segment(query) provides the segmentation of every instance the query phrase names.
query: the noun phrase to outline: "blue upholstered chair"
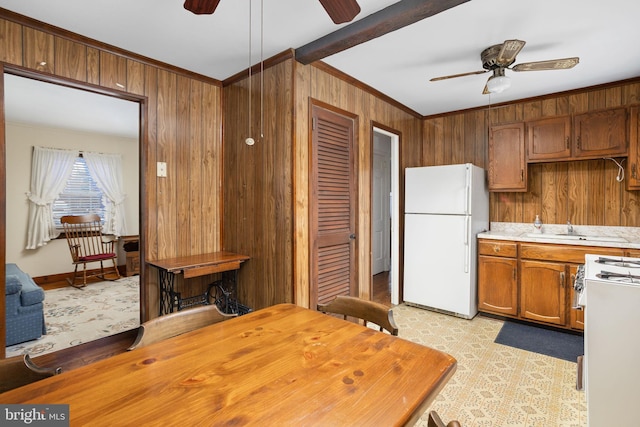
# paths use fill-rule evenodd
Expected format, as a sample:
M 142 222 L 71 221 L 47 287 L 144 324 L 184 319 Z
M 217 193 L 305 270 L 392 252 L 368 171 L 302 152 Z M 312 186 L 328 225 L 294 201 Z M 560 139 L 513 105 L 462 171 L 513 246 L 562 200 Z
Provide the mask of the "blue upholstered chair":
M 5 288 L 6 308 L 6 346 L 10 346 L 15 344 L 40 338 L 46 331 L 43 308 L 44 294 L 44 290 L 36 284 L 30 276 L 24 272 L 15 264 L 6 264 L 6 284 Z

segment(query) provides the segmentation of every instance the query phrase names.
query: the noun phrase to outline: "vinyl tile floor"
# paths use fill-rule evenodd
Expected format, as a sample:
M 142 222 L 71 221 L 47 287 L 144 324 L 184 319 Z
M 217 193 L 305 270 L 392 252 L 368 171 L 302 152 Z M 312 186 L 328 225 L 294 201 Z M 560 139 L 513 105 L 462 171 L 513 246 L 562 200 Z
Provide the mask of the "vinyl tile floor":
M 457 371 L 433 403 L 430 409 L 436 410 L 445 422 L 456 419 L 465 427 L 537 427 L 586 427 L 586 407 L 585 392 L 576 390 L 577 364 L 538 354 L 494 343 L 503 321 L 481 316 L 468 320 L 409 306 L 403 304 L 393 308 L 395 320 L 399 328 L 399 336 L 447 352 L 458 360 Z M 427 427 L 427 411 L 416 426 Z

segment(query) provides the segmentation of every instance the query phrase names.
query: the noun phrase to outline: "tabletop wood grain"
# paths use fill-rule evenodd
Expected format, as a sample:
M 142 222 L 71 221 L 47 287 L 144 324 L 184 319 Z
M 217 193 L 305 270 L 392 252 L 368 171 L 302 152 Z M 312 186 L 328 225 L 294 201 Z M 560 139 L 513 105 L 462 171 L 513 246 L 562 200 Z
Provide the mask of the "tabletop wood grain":
M 443 352 L 324 314 L 289 304 L 280 304 L 107 359 L 1 394 L 1 403 L 70 404 L 70 422 L 72 426 L 97 425 L 191 425 L 368 426 L 388 426 L 413 424 L 427 408 L 455 371 L 457 360 Z
M 186 269 L 202 267 L 219 264 L 234 262 L 240 263 L 249 259 L 249 256 L 223 251 L 211 253 L 163 259 L 154 261 L 147 261 L 147 263 L 154 266 L 170 272 L 178 272 Z

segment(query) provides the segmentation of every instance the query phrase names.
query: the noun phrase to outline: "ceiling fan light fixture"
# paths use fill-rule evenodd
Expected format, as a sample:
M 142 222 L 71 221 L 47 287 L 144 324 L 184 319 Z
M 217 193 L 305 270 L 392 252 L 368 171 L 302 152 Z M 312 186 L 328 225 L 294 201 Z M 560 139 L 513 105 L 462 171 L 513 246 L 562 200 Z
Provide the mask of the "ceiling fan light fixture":
M 486 85 L 487 89 L 490 93 L 500 93 L 507 89 L 511 86 L 511 80 L 509 77 L 502 75 L 497 76 L 493 76 L 489 78 Z

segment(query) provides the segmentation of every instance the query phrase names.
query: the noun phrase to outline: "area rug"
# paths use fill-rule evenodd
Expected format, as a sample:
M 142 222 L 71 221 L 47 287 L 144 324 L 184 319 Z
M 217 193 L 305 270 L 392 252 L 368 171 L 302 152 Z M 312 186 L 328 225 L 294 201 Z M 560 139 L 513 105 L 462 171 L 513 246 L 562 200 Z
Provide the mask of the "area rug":
M 495 340 L 496 343 L 550 356 L 572 362 L 577 362 L 577 357 L 584 354 L 584 341 L 582 336 L 573 334 L 515 322 L 505 321 Z
M 67 287 L 45 291 L 44 310 L 47 333 L 39 339 L 14 345 L 6 348 L 6 358 L 27 353 L 33 356 L 49 353 L 135 328 L 139 325 L 139 276 L 132 276 L 113 281 L 108 281 L 91 284 L 82 289 Z

